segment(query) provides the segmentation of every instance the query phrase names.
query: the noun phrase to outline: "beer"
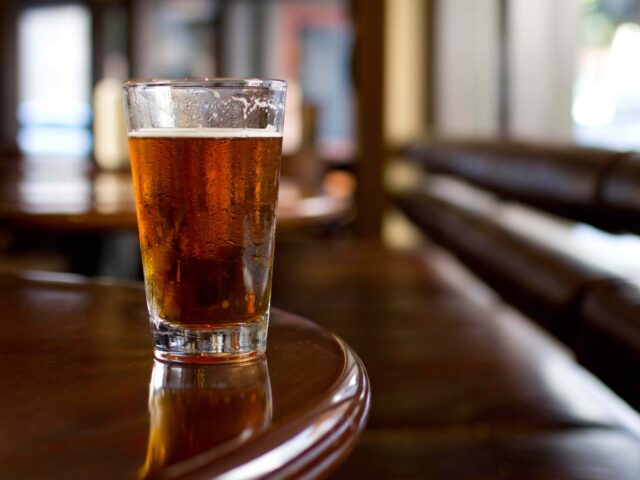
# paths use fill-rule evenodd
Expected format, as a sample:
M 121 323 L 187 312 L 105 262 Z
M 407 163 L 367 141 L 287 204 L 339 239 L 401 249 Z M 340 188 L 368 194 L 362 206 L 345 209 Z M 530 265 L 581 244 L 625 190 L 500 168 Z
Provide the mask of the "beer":
M 243 441 L 262 432 L 270 425 L 272 416 L 272 400 L 267 365 L 263 360 L 244 364 L 217 366 L 213 369 L 199 366 L 180 367 L 159 362 L 154 363 L 149 399 L 150 429 L 146 459 L 136 478 L 160 478 L 167 467 L 232 442 Z
M 129 134 L 129 145 L 137 208 L 139 234 L 148 303 L 151 320 L 196 330 L 232 326 L 261 320 L 267 314 L 270 302 L 274 231 L 282 135 L 267 129 L 178 128 L 172 129 L 140 129 Z

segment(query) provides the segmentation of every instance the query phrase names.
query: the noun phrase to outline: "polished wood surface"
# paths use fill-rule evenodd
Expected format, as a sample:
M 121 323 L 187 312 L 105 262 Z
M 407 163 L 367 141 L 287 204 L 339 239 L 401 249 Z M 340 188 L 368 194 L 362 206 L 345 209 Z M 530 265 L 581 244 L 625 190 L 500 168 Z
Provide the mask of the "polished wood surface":
M 640 417 L 584 368 L 580 367 L 570 353 L 534 323 L 506 306 L 448 255 L 430 244 L 417 252 L 393 252 L 376 243 L 348 242 L 302 242 L 279 245 L 274 272 L 274 302 L 289 310 L 308 317 L 344 338 L 361 356 L 369 373 L 374 394 L 370 421 L 355 451 L 331 478 L 340 479 L 562 479 L 566 480 L 637 479 L 640 471 Z
M 272 313 L 266 361 L 232 365 L 196 366 L 171 365 L 153 360 L 143 288 L 138 283 L 124 284 L 89 282 L 80 277 L 25 273 L 22 277 L 0 276 L 0 312 L 3 323 L 0 355 L 3 371 L 0 381 L 0 477 L 5 478 L 213 478 L 225 473 L 234 478 L 315 478 L 331 470 L 348 455 L 365 424 L 369 406 L 369 387 L 366 372 L 356 355 L 345 343 L 308 321 L 276 309 Z
M 137 226 L 131 174 L 127 172 L 105 172 L 97 170 L 85 159 L 32 158 L 7 162 L 0 170 L 0 221 L 15 227 L 58 232 L 106 232 L 120 230 L 133 230 Z
M 97 169 L 87 159 L 22 158 L 2 162 L 0 169 L 0 221 L 12 226 L 38 230 L 65 232 L 109 232 L 119 230 L 134 230 L 137 226 L 131 174 L 127 171 L 110 172 Z M 282 177 L 278 213 L 278 228 L 287 229 L 326 224 L 351 217 L 353 210 L 351 198 L 335 197 L 326 194 L 304 195 L 294 179 Z

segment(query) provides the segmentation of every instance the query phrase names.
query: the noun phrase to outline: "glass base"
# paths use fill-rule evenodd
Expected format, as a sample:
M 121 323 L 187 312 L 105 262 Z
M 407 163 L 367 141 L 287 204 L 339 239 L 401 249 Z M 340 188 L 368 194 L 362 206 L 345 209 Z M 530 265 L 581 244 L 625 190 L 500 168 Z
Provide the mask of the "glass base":
M 157 359 L 166 361 L 184 363 L 215 363 L 247 361 L 264 355 L 266 347 L 269 312 L 262 317 L 250 323 L 210 329 L 191 329 L 173 326 L 160 319 L 151 318 L 151 326 L 154 342 L 154 354 Z

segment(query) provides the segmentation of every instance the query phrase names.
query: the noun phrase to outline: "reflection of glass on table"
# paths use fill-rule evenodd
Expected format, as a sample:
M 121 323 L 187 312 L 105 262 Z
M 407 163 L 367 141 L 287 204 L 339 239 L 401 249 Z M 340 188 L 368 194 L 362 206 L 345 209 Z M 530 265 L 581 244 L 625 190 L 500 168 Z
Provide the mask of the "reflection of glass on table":
M 215 448 L 215 453 L 219 455 L 222 450 L 231 448 L 267 429 L 272 419 L 272 400 L 267 363 L 262 360 L 240 364 L 208 365 L 177 365 L 155 361 L 150 384 L 149 410 L 150 416 L 150 430 L 146 460 L 138 473 L 138 478 L 153 478 L 161 472 L 165 474 L 170 471 L 172 466 Z
M 12 321 L 5 322 L 0 339 L 8 348 L 3 358 L 3 394 L 0 398 L 5 442 L 0 442 L 3 478 L 130 478 L 143 475 L 174 479 L 179 469 L 181 478 L 249 478 L 272 478 L 277 475 L 299 478 L 311 470 L 322 477 L 343 461 L 354 446 L 368 416 L 370 388 L 364 367 L 351 349 L 338 338 L 309 321 L 277 309 L 272 310 L 268 367 L 263 363 L 220 365 L 154 365 L 149 359 L 150 346 L 144 298 L 141 284 L 93 281 L 78 277 L 31 273 L 18 276 L 0 274 L 0 304 Z M 172 464 L 168 456 L 158 457 L 163 448 L 172 460 L 191 455 Z M 197 442 L 184 441 L 192 434 Z M 152 454 L 145 468 L 149 450 Z M 160 467 L 162 457 L 167 467 Z

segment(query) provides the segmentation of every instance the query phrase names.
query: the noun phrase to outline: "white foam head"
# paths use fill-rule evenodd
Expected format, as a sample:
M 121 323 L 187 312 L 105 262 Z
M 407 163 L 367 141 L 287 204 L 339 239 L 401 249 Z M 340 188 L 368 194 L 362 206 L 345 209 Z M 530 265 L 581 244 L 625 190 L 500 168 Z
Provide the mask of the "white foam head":
M 227 128 L 140 128 L 128 133 L 129 137 L 140 137 L 147 138 L 151 137 L 176 138 L 233 138 L 280 137 L 283 135 L 270 125 L 265 128 L 245 128 L 241 129 Z

